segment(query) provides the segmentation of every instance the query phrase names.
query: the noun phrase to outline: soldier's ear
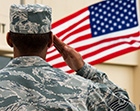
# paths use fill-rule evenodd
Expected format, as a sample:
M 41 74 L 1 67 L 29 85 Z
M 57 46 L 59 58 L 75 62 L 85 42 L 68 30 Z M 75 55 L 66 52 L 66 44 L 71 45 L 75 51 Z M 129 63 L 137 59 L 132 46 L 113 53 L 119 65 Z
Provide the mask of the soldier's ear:
M 53 33 L 51 31 L 51 35 L 48 43 L 48 47 L 52 47 L 51 46 L 53 43 Z
M 13 47 L 13 44 L 11 40 L 10 33 L 8 31 L 6 38 L 7 42 L 10 47 Z

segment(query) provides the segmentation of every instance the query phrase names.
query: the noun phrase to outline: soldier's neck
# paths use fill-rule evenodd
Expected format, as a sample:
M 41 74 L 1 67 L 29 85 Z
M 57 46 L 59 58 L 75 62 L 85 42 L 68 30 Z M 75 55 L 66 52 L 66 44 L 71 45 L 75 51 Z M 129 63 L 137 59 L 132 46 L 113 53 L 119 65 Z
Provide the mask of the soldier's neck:
M 29 52 L 24 53 L 20 53 L 18 49 L 14 48 L 14 52 L 13 50 L 14 54 L 14 58 L 24 56 L 38 56 L 45 60 L 46 59 L 47 49 L 48 48 L 45 48 L 41 51 L 37 53 L 32 53 L 34 52 L 30 53 L 31 52 L 27 53 Z M 26 50 L 26 49 L 25 48 L 25 50 Z

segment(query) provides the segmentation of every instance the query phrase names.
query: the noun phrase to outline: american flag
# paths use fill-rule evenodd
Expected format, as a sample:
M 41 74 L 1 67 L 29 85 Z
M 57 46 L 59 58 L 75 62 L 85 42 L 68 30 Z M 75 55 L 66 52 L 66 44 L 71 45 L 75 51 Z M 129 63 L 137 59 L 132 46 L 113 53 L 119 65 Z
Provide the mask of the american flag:
M 81 54 L 84 60 L 85 61 L 92 65 L 98 64 L 110 59 L 135 50 L 140 49 L 140 37 L 138 17 L 138 0 L 107 0 L 92 5 L 84 8 L 60 20 L 52 24 L 52 30 L 54 34 L 55 34 L 63 41 L 67 44 L 74 48 Z M 62 69 L 62 70 L 70 73 L 73 72 L 66 64 L 63 60 L 61 56 L 56 49 L 53 46 L 48 49 L 47 57 L 46 55 L 46 61 L 48 62 L 54 67 Z

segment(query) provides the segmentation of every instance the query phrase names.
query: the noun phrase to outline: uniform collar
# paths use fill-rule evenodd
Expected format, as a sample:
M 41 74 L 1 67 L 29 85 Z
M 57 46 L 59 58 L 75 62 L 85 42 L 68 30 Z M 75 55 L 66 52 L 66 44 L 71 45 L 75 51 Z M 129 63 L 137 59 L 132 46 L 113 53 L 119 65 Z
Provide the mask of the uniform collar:
M 15 58 L 9 62 L 9 64 L 5 67 L 23 67 L 36 66 L 42 66 L 46 65 L 44 66 L 49 65 L 47 62 L 40 57 L 36 56 L 21 56 L 23 57 L 19 57 Z

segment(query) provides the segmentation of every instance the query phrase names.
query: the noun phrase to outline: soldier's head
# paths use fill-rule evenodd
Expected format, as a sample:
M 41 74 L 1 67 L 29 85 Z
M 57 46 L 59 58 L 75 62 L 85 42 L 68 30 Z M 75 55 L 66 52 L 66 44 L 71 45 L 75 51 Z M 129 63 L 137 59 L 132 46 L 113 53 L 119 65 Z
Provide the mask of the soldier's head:
M 36 4 L 34 5 L 12 5 L 10 8 L 10 32 L 8 32 L 7 37 L 7 41 L 10 46 L 19 51 L 15 51 L 18 52 L 22 55 L 32 55 L 40 52 L 45 49 L 43 48 L 47 49 L 47 47 L 50 47 L 52 43 L 51 22 L 51 15 L 52 11 L 50 7 L 42 5 Z

